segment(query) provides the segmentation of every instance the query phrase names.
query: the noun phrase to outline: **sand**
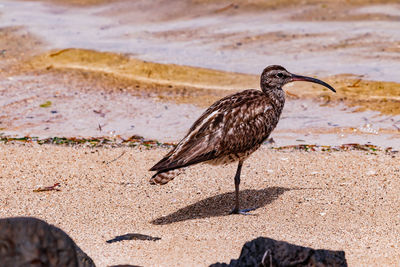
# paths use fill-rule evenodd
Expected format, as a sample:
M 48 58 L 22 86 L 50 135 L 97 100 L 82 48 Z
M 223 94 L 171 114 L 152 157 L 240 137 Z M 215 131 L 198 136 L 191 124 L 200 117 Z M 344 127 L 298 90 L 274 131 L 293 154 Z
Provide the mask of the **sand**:
M 30 144 L 6 144 L 0 143 L 0 217 L 33 216 L 60 227 L 100 266 L 127 264 L 147 266 L 206 266 L 217 261 L 225 262 L 238 257 L 243 244 L 259 236 L 263 236 L 311 247 L 345 251 L 349 266 L 400 266 L 400 155 L 395 153 L 355 151 L 326 152 L 278 151 L 264 146 L 245 162 L 242 173 L 241 196 L 243 208 L 257 207 L 252 216 L 228 215 L 233 205 L 235 165 L 217 167 L 206 165 L 194 166 L 166 186 L 151 186 L 148 182 L 151 175 L 147 170 L 166 153 L 167 149 L 138 147 L 96 148 Z M 127 107 L 117 104 L 132 102 L 129 97 L 138 97 L 137 101 L 158 101 L 157 106 L 169 104 L 194 104 L 198 108 L 205 108 L 215 100 L 235 90 L 252 87 L 259 83 L 256 76 L 140 61 L 135 53 L 130 55 L 108 52 L 78 49 L 58 50 L 24 26 L 5 26 L 0 29 L 0 70 L 1 94 L 0 135 L 26 116 L 26 108 L 37 112 L 38 127 L 46 129 L 40 120 L 59 121 L 68 118 L 72 120 L 84 118 L 104 136 L 108 135 L 107 126 L 99 127 L 103 115 L 108 119 L 114 106 Z M 317 100 L 324 105 L 344 104 L 395 116 L 399 114 L 398 83 L 362 80 L 349 75 L 330 75 L 325 79 L 339 90 L 335 96 L 325 94 L 320 88 L 296 86 L 297 90 L 288 89 L 290 99 Z M 234 35 L 211 34 L 214 30 L 195 27 L 186 31 L 156 31 L 143 36 L 166 42 L 177 38 L 212 41 L 222 51 L 251 51 L 257 45 L 270 41 L 287 52 L 308 51 L 309 42 L 320 35 L 287 34 L 283 31 L 253 35 L 238 30 Z M 212 5 L 204 5 L 209 0 L 195 0 L 177 8 L 161 8 L 151 19 L 145 11 L 132 17 L 132 8 L 145 2 L 131 3 L 130 9 L 121 4 L 100 14 L 121 18 L 122 24 L 176 20 L 177 13 L 189 19 L 206 14 L 234 15 L 241 12 L 281 7 L 289 1 L 270 1 L 271 5 L 264 6 L 264 1 L 253 1 L 237 6 L 221 0 Z M 284 22 L 314 21 L 357 22 L 371 20 L 397 22 L 399 17 L 390 13 L 354 12 L 353 6 L 398 2 L 392 0 L 354 1 L 340 5 L 333 1 L 306 0 L 300 3 L 322 3 L 297 10 Z M 379 52 L 379 61 L 385 66 L 397 58 L 398 39 L 366 34 L 335 39 L 332 45 L 322 42 L 315 52 L 334 52 L 335 58 L 344 49 L 358 49 L 361 54 L 371 56 Z M 109 0 L 45 0 L 50 3 L 72 4 L 76 9 L 109 2 Z M 107 243 L 116 237 L 134 233 L 152 236 L 159 241 L 129 240 Z M 86 109 L 98 117 L 72 116 L 61 108 L 69 105 L 70 110 Z M 33 192 L 40 187 L 50 186 L 60 182 L 60 191 Z M 398 143 L 397 121 L 393 119 L 394 137 L 387 142 Z M 219 47 L 218 39 L 225 39 L 235 45 Z M 40 104 L 52 100 L 52 109 L 40 108 Z M 304 40 L 301 46 L 293 46 L 289 41 Z M 78 131 L 66 136 L 80 136 L 84 132 Z M 24 129 L 36 121 L 18 125 Z M 85 95 L 88 102 L 74 100 Z M 192 7 L 190 14 L 180 10 Z M 359 69 L 365 61 L 356 61 Z M 115 100 L 127 96 L 125 102 Z M 135 35 L 125 37 L 134 41 Z M 176 131 L 177 125 L 167 128 Z M 324 64 L 330 61 L 323 56 Z M 66 134 L 60 126 L 59 131 Z
M 205 266 L 218 261 L 227 262 L 232 258 L 237 258 L 244 242 L 263 236 L 307 246 L 345 251 L 349 266 L 397 266 L 400 262 L 399 248 L 400 240 L 400 179 L 399 154 L 373 153 L 363 151 L 327 152 L 277 151 L 264 146 L 245 162 L 242 174 L 241 195 L 242 207 L 257 207 L 252 216 L 228 215 L 233 203 L 235 165 L 220 166 L 200 165 L 194 166 L 165 186 L 153 186 L 148 183 L 151 173 L 146 171 L 168 151 L 164 148 L 148 149 L 144 147 L 97 148 L 28 144 L 0 144 L 0 217 L 19 216 L 32 216 L 43 219 L 67 232 L 84 251 L 100 266 L 131 264 L 146 266 Z M 157 241 L 132 240 L 110 243 L 106 241 L 130 233 L 137 233 L 162 238 Z M 32 192 L 40 186 L 49 186 L 60 182 L 60 191 Z

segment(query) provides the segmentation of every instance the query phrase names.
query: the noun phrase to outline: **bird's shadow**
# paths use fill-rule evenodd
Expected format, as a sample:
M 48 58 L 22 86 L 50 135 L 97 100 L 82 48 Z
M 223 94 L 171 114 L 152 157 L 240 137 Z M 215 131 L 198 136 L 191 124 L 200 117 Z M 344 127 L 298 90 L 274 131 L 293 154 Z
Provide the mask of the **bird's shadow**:
M 204 199 L 168 215 L 157 218 L 151 221 L 152 224 L 159 225 L 165 225 L 177 222 L 188 220 L 230 215 L 229 213 L 233 207 L 235 195 L 234 191 L 227 193 L 221 194 Z M 267 187 L 269 188 L 257 190 L 252 190 L 248 189 L 240 191 L 240 208 L 259 208 L 271 203 L 275 200 L 282 194 L 287 191 L 294 190 L 302 190 L 302 188 Z

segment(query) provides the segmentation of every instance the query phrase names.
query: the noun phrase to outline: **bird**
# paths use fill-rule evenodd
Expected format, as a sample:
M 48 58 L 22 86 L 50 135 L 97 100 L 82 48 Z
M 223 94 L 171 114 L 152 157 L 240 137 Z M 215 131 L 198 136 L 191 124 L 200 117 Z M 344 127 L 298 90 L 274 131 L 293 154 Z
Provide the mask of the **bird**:
M 260 86 L 261 90 L 249 89 L 229 95 L 215 102 L 195 121 L 183 139 L 157 163 L 149 171 L 157 172 L 150 178 L 150 183 L 163 185 L 174 179 L 186 167 L 203 162 L 214 165 L 220 165 L 238 162 L 236 173 L 234 177 L 235 191 L 235 201 L 234 206 L 230 214 L 240 214 L 247 215 L 256 208 L 240 209 L 239 194 L 240 177 L 243 163 L 252 153 L 256 151 L 269 136 L 277 125 L 285 103 L 285 93 L 282 88 L 286 84 L 297 81 L 303 81 L 320 84 L 334 92 L 337 92 L 332 86 L 319 79 L 293 74 L 288 71 L 283 67 L 278 65 L 270 65 L 265 68 L 260 77 Z

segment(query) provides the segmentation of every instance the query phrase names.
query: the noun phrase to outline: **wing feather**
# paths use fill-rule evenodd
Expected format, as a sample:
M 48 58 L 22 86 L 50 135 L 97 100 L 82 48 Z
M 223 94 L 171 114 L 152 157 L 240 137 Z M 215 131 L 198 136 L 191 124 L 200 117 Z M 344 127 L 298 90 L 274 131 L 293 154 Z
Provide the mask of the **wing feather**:
M 149 170 L 154 171 L 165 171 L 184 167 L 201 162 L 211 160 L 228 154 L 244 152 L 263 142 L 265 140 L 276 125 L 280 114 L 274 114 L 274 107 L 265 94 L 257 90 L 247 90 L 236 94 L 228 96 L 216 102 L 206 110 L 192 126 L 186 136 L 180 141 L 176 147 L 172 150 L 160 161 Z

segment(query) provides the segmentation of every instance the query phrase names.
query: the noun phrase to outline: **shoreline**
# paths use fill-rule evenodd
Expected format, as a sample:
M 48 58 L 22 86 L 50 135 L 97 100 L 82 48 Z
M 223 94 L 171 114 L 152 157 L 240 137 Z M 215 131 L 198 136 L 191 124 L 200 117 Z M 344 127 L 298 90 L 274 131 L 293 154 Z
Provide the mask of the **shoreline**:
M 129 138 L 113 137 L 95 137 L 91 138 L 73 137 L 57 137 L 41 138 L 28 136 L 20 137 L 15 137 L 5 136 L 0 134 L 0 144 L 9 145 L 28 145 L 32 144 L 37 145 L 49 145 L 84 148 L 104 148 L 143 147 L 148 149 L 165 148 L 170 149 L 176 146 L 177 142 L 163 142 L 138 136 L 133 136 Z M 274 140 L 270 138 L 264 142 L 262 146 L 277 151 L 294 151 L 327 152 L 354 151 L 376 152 L 378 151 L 390 154 L 397 154 L 399 150 L 388 147 L 382 147 L 371 144 L 349 143 L 345 143 L 338 145 L 328 145 L 302 144 L 278 146 L 273 146 Z

